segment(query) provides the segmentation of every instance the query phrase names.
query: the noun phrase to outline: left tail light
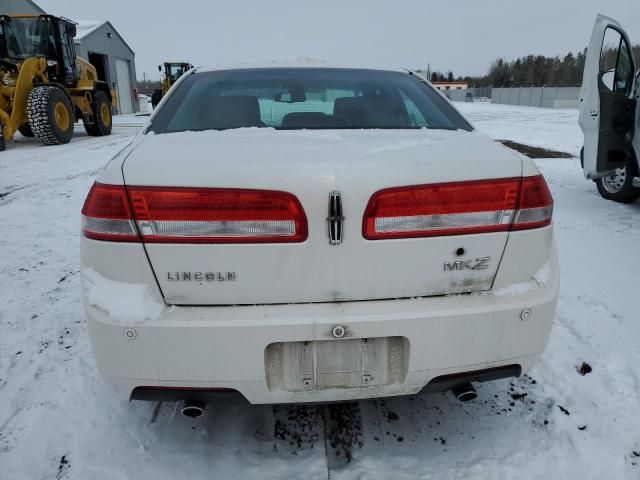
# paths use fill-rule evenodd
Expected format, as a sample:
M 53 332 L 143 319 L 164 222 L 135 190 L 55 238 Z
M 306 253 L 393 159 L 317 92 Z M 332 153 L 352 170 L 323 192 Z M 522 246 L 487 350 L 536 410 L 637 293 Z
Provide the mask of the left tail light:
M 137 232 L 130 209 L 125 186 L 100 184 L 96 182 L 92 187 L 85 201 L 82 211 L 82 232 L 85 237 L 98 240 L 129 242 L 140 242 L 140 238 Z
M 307 220 L 302 206 L 297 198 L 290 193 L 278 191 L 217 188 L 145 187 L 133 186 L 127 188 L 134 217 L 144 241 L 152 243 L 292 243 L 305 241 L 307 237 Z
M 86 200 L 83 209 L 83 234 L 88 238 L 113 241 L 140 241 L 138 230 L 144 242 L 153 243 L 281 243 L 304 242 L 307 237 L 307 220 L 299 200 L 288 192 L 243 189 L 118 186 L 95 183 Z

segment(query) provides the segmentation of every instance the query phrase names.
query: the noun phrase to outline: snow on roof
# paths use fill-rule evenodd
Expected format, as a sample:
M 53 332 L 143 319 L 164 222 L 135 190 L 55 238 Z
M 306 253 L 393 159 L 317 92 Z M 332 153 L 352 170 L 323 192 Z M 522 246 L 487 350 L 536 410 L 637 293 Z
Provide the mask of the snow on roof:
M 80 40 L 93 32 L 103 25 L 107 23 L 107 21 L 95 20 L 82 20 L 77 22 L 76 30 L 77 30 L 75 39 Z
M 83 39 L 91 34 L 101 27 L 108 24 L 111 30 L 122 42 L 127 49 L 135 56 L 134 52 L 124 39 L 113 26 L 109 21 L 101 20 L 81 20 L 76 22 L 76 34 L 74 42 L 79 45 Z
M 243 62 L 231 64 L 199 66 L 197 68 L 197 72 L 210 71 L 244 69 L 281 68 L 331 68 L 354 69 L 361 69 L 391 71 L 406 72 L 405 69 L 381 66 L 351 64 L 329 63 L 323 59 L 319 59 L 311 57 L 299 57 L 291 59 L 280 59 L 268 61 L 250 62 Z

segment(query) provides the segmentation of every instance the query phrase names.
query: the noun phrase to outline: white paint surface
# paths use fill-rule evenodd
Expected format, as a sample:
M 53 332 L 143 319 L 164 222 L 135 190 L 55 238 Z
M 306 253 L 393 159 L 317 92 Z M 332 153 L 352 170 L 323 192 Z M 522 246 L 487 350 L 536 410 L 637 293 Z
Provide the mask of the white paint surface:
M 44 147 L 34 140 L 20 138 L 0 155 L 0 203 L 2 286 L 0 290 L 0 478 L 119 479 L 200 478 L 327 479 L 321 409 L 297 409 L 217 405 L 196 422 L 175 415 L 171 406 L 164 406 L 154 415 L 154 404 L 122 401 L 98 376 L 90 349 L 80 301 L 78 250 L 81 204 L 99 169 L 132 138 L 134 117 L 116 117 L 113 136 L 93 139 L 79 131 L 68 146 Z M 555 227 L 561 266 L 561 293 L 550 346 L 528 378 L 480 385 L 478 401 L 460 405 L 448 394 L 358 402 L 362 447 L 353 449 L 354 461 L 338 469 L 331 468 L 331 479 L 499 478 L 634 479 L 640 471 L 635 452 L 640 451 L 640 373 L 640 329 L 637 311 L 639 258 L 634 254 L 640 241 L 640 203 L 620 205 L 602 200 L 592 182 L 584 181 L 578 158 L 535 160 L 546 177 L 555 199 Z M 576 112 L 478 104 L 458 104 L 460 110 L 491 136 L 577 153 L 582 142 Z M 287 432 L 300 434 L 301 447 L 274 436 L 276 422 Z M 583 377 L 575 370 L 585 360 L 594 370 Z M 528 395 L 514 401 L 510 394 Z

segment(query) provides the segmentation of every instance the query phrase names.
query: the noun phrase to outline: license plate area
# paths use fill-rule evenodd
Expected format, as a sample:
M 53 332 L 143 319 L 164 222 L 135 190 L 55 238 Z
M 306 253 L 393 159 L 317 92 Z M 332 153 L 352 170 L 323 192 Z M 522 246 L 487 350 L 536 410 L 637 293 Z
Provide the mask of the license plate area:
M 335 388 L 352 388 L 387 385 L 402 383 L 406 376 L 409 349 L 406 337 L 380 337 L 378 338 L 366 338 L 297 342 L 282 342 L 270 344 L 265 350 L 265 365 L 268 390 L 300 391 L 317 390 Z

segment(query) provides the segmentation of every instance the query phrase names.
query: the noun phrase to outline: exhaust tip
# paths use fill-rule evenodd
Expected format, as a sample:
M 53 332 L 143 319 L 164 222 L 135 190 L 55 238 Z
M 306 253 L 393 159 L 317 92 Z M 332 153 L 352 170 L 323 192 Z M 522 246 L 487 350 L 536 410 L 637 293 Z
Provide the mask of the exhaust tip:
M 203 415 L 205 407 L 205 405 L 203 402 L 191 400 L 186 400 L 181 410 L 182 415 L 186 417 L 193 418 L 197 418 Z
M 451 390 L 453 394 L 457 400 L 463 402 L 467 402 L 476 399 L 478 395 L 476 390 L 471 383 L 467 383 L 455 387 Z

